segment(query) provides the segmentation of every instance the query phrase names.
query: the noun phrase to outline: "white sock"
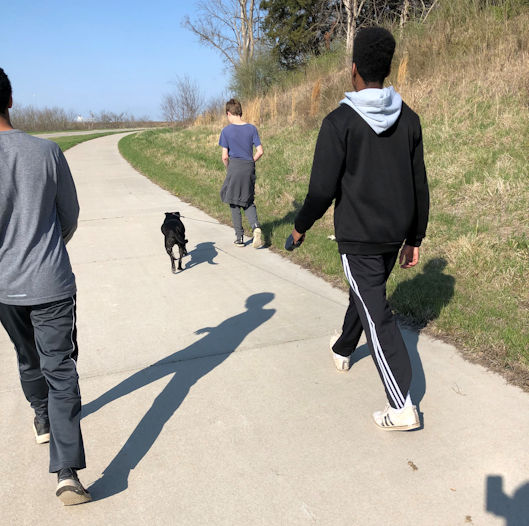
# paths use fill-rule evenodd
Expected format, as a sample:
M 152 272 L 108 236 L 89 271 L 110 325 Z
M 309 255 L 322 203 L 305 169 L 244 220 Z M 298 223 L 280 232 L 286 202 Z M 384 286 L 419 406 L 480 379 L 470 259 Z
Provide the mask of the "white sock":
M 411 399 L 409 392 L 408 393 L 403 407 L 399 409 L 393 409 L 396 413 L 400 413 L 406 409 L 407 407 L 411 407 L 413 405 Z

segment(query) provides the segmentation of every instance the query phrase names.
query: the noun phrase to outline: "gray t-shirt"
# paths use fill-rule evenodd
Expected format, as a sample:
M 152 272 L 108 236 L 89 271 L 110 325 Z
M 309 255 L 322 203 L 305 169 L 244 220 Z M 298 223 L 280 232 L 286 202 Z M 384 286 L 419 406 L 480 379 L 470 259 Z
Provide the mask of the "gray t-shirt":
M 65 245 L 76 229 L 79 212 L 79 206 L 74 182 L 64 155 L 56 143 L 31 136 L 19 130 L 0 131 L 0 302 L 13 305 L 36 305 L 66 298 L 76 293 L 75 279 Z

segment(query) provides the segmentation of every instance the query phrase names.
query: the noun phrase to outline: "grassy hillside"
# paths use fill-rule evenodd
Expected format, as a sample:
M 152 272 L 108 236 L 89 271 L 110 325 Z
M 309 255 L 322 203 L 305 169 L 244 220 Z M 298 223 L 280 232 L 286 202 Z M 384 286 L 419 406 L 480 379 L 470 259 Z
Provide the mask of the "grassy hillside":
M 421 115 L 425 145 L 425 157 L 431 189 L 431 217 L 419 267 L 411 270 L 396 269 L 387 285 L 391 305 L 406 321 L 456 345 L 471 356 L 500 371 L 529 390 L 529 220 L 528 209 L 529 95 L 529 8 L 526 1 L 491 2 L 468 0 L 440 2 L 441 8 L 421 26 L 409 24 L 398 38 L 397 54 L 389 81 L 397 87 L 406 102 Z M 319 122 L 350 88 L 349 73 L 339 52 L 316 60 L 264 99 L 243 102 L 248 120 L 259 125 L 266 155 L 259 162 L 256 201 L 267 239 L 273 248 L 281 249 L 296 212 L 305 195 Z M 121 140 L 122 153 L 141 171 L 171 191 L 229 224 L 229 210 L 217 197 L 224 175 L 217 140 L 223 121 L 206 122 L 187 130 L 149 131 Z M 338 286 L 346 287 L 334 242 L 326 238 L 333 232 L 331 211 L 311 230 L 301 250 L 285 255 L 310 268 Z

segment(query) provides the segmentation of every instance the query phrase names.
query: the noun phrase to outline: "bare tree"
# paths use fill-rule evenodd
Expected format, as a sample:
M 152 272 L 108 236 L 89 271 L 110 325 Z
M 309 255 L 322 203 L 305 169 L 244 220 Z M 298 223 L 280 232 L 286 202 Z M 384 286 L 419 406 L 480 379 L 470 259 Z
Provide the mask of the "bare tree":
M 184 26 L 199 37 L 200 41 L 212 47 L 222 54 L 225 59 L 234 66 L 241 64 L 246 64 L 253 58 L 255 45 L 258 33 L 259 19 L 259 0 L 202 0 L 197 3 L 198 11 L 196 18 L 192 21 L 187 15 L 184 20 Z
M 192 121 L 197 117 L 203 106 L 203 98 L 197 83 L 193 81 L 187 76 L 178 77 L 175 83 L 175 88 L 174 92 L 163 96 L 161 106 L 162 113 L 166 121 L 174 123 L 179 122 L 184 123 Z
M 366 0 L 343 0 L 344 7 L 346 12 L 346 49 L 348 57 L 352 53 L 355 30 L 357 26 L 359 17 L 362 10 L 364 6 Z
M 177 122 L 178 118 L 178 107 L 177 98 L 175 94 L 164 94 L 162 100 L 161 105 L 161 109 L 163 118 L 165 122 L 173 123 Z

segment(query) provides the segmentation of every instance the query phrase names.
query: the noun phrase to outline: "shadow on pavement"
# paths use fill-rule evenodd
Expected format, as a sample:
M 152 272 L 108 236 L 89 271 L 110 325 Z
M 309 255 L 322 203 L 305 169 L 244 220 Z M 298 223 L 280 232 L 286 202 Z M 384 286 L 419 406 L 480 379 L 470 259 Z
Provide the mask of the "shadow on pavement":
M 512 497 L 507 496 L 503 489 L 503 477 L 496 475 L 487 476 L 486 483 L 486 510 L 497 516 L 505 519 L 505 526 L 529 526 L 529 482 L 522 485 L 517 489 Z
M 272 301 L 275 296 L 273 293 L 258 293 L 247 298 L 245 311 L 224 321 L 216 327 L 205 327 L 196 331 L 196 334 L 206 334 L 202 339 L 132 375 L 96 399 L 83 406 L 83 417 L 95 412 L 107 404 L 167 375 L 173 375 L 134 430 L 121 449 L 103 472 L 102 476 L 89 489 L 95 501 L 120 493 L 127 488 L 129 472 L 136 467 L 157 439 L 165 424 L 182 403 L 190 389 L 195 383 L 224 361 L 230 354 L 236 350 L 248 334 L 269 320 L 275 314 L 275 309 L 263 309 L 265 305 Z M 184 368 L 180 363 L 191 360 Z
M 211 265 L 217 265 L 214 259 L 218 254 L 214 242 L 204 242 L 196 245 L 196 247 L 190 252 L 187 254 L 190 256 L 190 260 L 185 264 L 185 269 L 191 268 L 201 263 L 206 262 Z

